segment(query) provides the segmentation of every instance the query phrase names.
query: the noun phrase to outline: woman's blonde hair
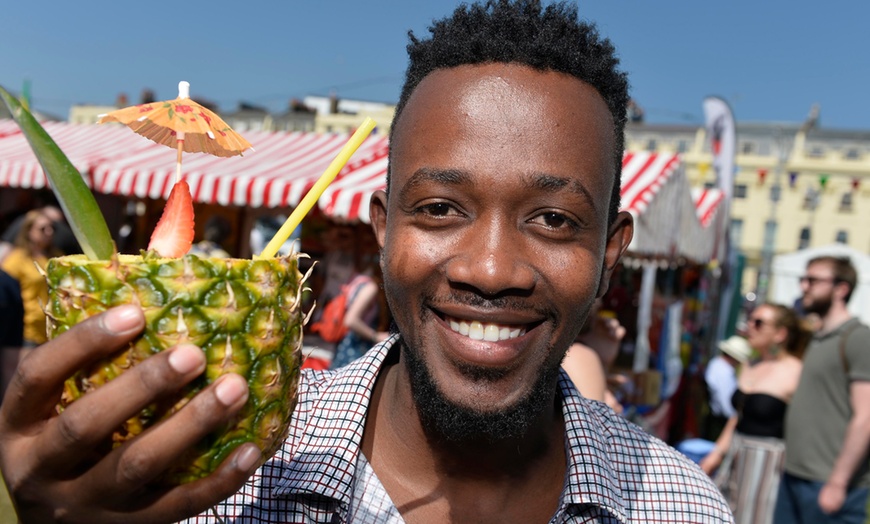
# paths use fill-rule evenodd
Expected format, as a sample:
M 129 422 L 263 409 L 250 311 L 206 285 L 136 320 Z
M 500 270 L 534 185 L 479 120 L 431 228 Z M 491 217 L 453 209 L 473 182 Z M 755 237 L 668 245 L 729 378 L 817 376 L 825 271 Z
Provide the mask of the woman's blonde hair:
M 28 211 L 23 220 L 14 242 L 14 245 L 26 251 L 31 257 L 34 253 L 29 234 L 32 228 L 39 218 L 44 218 L 50 220 L 40 209 Z M 48 256 L 54 256 L 55 252 L 54 248 L 50 246 L 48 252 Z

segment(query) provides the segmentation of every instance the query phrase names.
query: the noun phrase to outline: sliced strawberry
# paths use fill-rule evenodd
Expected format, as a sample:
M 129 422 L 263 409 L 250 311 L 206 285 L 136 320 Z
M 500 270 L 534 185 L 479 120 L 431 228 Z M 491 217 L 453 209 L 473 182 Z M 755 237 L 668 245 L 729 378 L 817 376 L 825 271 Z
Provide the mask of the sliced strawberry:
M 192 198 L 189 187 L 186 181 L 182 180 L 176 183 L 171 191 L 162 215 L 152 235 L 147 250 L 154 250 L 163 257 L 174 258 L 182 257 L 190 250 L 194 237 L 194 214 Z

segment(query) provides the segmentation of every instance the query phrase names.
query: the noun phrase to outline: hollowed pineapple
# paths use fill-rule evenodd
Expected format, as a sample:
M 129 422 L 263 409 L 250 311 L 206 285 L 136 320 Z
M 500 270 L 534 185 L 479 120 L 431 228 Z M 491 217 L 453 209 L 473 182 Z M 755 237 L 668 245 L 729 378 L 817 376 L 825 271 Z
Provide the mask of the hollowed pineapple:
M 49 284 L 49 301 L 46 307 L 50 337 L 57 336 L 84 319 L 118 305 L 132 303 L 142 306 L 147 323 L 144 332 L 126 349 L 77 373 L 66 382 L 59 410 L 153 354 L 185 341 L 199 346 L 205 351 L 208 363 L 205 373 L 181 391 L 178 396 L 149 406 L 114 432 L 113 445 L 118 445 L 181 408 L 193 395 L 225 373 L 232 372 L 247 378 L 250 391 L 249 400 L 233 422 L 204 439 L 170 470 L 161 482 L 177 485 L 209 475 L 234 448 L 245 442 L 254 442 L 262 451 L 262 463 L 272 456 L 285 438 L 295 404 L 305 315 L 301 308 L 303 278 L 298 269 L 298 256 L 254 260 L 232 259 L 202 259 L 192 254 L 175 259 L 152 256 L 118 255 L 110 261 L 92 261 L 81 255 L 50 259 L 45 273 Z

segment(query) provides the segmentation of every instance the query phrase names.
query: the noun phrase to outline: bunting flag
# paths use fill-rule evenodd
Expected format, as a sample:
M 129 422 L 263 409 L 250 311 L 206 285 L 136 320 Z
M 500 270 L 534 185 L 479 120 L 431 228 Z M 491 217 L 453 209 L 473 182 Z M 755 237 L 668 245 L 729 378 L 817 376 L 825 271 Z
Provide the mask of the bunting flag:
M 759 185 L 764 184 L 768 171 L 767 169 L 760 169 L 759 168 L 758 173 Z
M 798 174 L 797 172 L 790 172 L 789 175 L 789 185 L 792 189 L 793 188 L 795 187 Z
M 851 182 L 852 190 L 855 191 L 859 189 L 860 185 L 860 180 L 858 177 L 854 177 Z
M 829 175 L 822 173 L 824 174 L 820 174 L 819 181 L 820 187 L 824 190 L 826 187 L 829 179 Z

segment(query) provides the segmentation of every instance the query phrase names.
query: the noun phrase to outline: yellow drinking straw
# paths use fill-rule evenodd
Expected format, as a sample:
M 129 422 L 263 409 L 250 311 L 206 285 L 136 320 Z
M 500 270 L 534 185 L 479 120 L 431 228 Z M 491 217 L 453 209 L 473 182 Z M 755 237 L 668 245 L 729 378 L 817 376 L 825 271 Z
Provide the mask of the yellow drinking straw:
M 304 217 L 310 210 L 328 186 L 332 182 L 354 153 L 375 127 L 376 122 L 367 116 L 336 157 L 294 210 L 282 226 L 257 258 L 272 258 L 296 228 Z

